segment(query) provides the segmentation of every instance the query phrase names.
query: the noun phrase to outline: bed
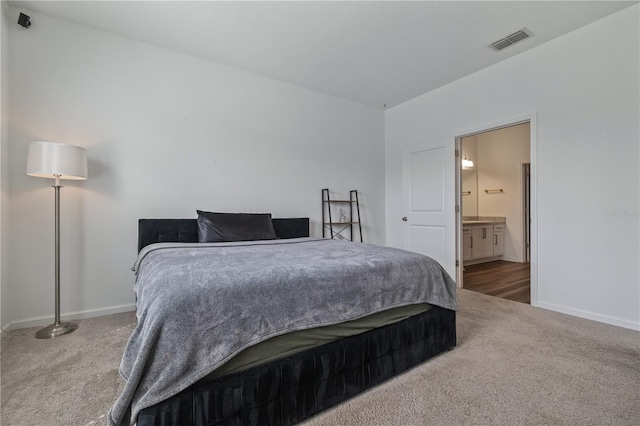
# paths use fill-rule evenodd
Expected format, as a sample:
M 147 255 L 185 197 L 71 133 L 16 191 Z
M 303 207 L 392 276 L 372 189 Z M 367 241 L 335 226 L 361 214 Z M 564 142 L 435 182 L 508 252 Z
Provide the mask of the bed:
M 143 219 L 139 220 L 138 259 L 136 263 L 137 326 L 125 350 L 120 370 L 126 382 L 124 391 L 107 416 L 111 425 L 293 425 L 455 346 L 455 284 L 438 263 L 414 253 L 357 243 L 309 238 L 309 218 L 273 219 L 272 224 L 277 240 L 199 243 L 197 219 Z M 215 275 L 216 287 L 201 285 L 204 279 L 198 265 L 205 264 L 216 272 L 206 271 L 206 276 Z M 422 284 L 389 284 L 390 277 L 412 282 L 414 274 Z M 158 294 L 176 288 L 163 300 Z M 252 296 L 238 302 L 248 290 Z M 189 285 L 174 282 L 189 278 Z M 391 267 L 376 275 L 375 269 Z M 339 272 L 329 273 L 336 264 Z

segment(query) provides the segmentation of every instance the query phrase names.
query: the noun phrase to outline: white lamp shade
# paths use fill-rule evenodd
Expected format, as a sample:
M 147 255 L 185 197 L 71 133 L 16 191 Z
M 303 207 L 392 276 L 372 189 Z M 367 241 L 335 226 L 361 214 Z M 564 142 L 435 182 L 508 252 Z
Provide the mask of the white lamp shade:
M 71 145 L 49 142 L 38 141 L 30 143 L 28 152 L 27 167 L 26 173 L 31 176 L 54 179 L 58 176 L 60 179 L 77 180 L 84 180 L 88 178 L 87 165 L 87 160 L 86 149 Z

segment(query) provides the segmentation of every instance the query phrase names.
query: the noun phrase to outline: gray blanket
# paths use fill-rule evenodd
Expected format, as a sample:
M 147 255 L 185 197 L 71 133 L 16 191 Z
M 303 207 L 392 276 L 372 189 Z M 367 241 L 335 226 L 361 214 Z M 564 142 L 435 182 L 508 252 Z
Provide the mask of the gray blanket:
M 142 250 L 136 263 L 137 325 L 124 351 L 119 371 L 127 383 L 108 415 L 109 425 L 133 425 L 141 409 L 167 399 L 210 373 L 244 349 L 274 336 L 298 330 L 350 321 L 390 308 L 424 302 L 455 310 L 455 283 L 438 263 L 429 258 L 412 252 L 364 244 L 322 239 L 294 239 L 258 242 L 190 244 L 178 243 L 153 244 Z

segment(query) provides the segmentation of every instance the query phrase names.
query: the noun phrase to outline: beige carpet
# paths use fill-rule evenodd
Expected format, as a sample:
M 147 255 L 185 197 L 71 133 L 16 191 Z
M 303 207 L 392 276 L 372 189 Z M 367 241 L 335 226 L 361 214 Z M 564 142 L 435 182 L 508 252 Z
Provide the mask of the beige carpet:
M 548 311 L 463 290 L 459 292 L 458 347 L 417 367 L 410 371 L 307 421 L 306 426 L 352 425 L 640 425 L 640 333 Z M 105 424 L 104 415 L 122 386 L 117 370 L 122 350 L 133 327 L 134 315 L 127 313 L 80 321 L 79 331 L 49 342 L 34 339 L 35 329 L 15 331 L 1 338 L 1 425 L 80 425 Z

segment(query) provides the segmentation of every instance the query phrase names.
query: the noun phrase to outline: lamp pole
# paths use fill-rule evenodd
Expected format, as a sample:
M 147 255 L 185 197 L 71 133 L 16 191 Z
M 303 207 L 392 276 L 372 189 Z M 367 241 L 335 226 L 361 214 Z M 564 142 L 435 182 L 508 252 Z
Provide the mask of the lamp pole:
M 36 339 L 49 339 L 71 333 L 78 328 L 77 323 L 61 322 L 60 315 L 60 187 L 60 175 L 55 175 L 55 183 L 53 187 L 55 191 L 55 276 L 55 314 L 54 323 L 39 330 L 36 334 Z

